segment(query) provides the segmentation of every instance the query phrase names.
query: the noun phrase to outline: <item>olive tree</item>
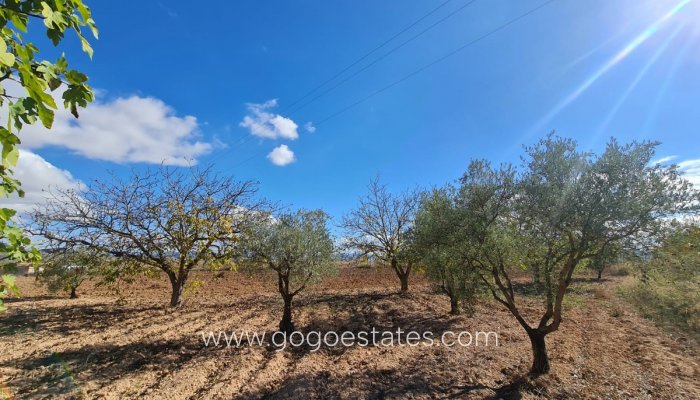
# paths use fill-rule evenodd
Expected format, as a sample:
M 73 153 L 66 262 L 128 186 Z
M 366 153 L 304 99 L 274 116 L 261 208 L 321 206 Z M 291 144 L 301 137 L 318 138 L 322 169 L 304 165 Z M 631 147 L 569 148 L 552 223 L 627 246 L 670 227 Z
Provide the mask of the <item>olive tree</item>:
M 589 259 L 586 265 L 587 268 L 593 270 L 597 275 L 597 279 L 601 281 L 603 272 L 613 263 L 620 259 L 621 255 L 620 245 L 617 243 L 610 243 L 610 244 L 603 246 L 596 255 Z
M 166 274 L 172 286 L 170 306 L 179 306 L 183 299 L 183 291 L 192 268 L 203 266 L 214 268 L 223 265 L 237 254 L 240 234 L 263 203 L 255 200 L 256 185 L 249 181 L 241 182 L 212 173 L 210 169 L 176 169 L 161 167 L 140 172 L 134 170 L 128 179 L 122 179 L 114 176 L 109 181 L 95 181 L 81 191 L 60 189 L 53 192 L 45 206 L 34 213 L 32 228 L 51 243 L 66 246 L 82 246 L 111 255 L 129 267 L 136 263 L 145 268 L 160 270 Z
M 358 206 L 343 218 L 341 225 L 346 234 L 344 244 L 347 248 L 356 250 L 359 254 L 370 256 L 391 267 L 396 274 L 400 281 L 401 292 L 407 292 L 409 278 L 413 265 L 413 261 L 407 249 L 407 238 L 413 223 L 414 216 L 419 200 L 418 192 L 408 192 L 396 195 L 389 192 L 377 177 L 369 183 L 367 196 L 360 198 Z
M 416 258 L 425 269 L 427 278 L 435 284 L 440 291 L 449 297 L 451 309 L 450 313 L 457 316 L 464 310 L 471 315 L 473 311 L 473 305 L 480 290 L 480 276 L 474 264 L 471 252 L 475 249 L 466 242 L 471 238 L 465 232 L 464 220 L 461 216 L 462 211 L 456 204 L 455 190 L 451 185 L 445 188 L 436 189 L 422 196 L 415 220 L 415 224 L 410 236 L 411 248 Z
M 487 163 L 473 164 L 473 170 L 462 179 L 461 195 L 467 199 L 464 203 L 468 215 L 478 221 L 475 226 L 480 226 L 473 234 L 482 247 L 477 261 L 485 272 L 484 279 L 495 299 L 510 311 L 529 336 L 533 354 L 532 374 L 547 373 L 550 367 L 544 338 L 558 329 L 563 319 L 563 301 L 577 266 L 599 254 L 607 246 L 622 243 L 641 233 L 649 237 L 654 235 L 666 219 L 691 211 L 696 207 L 698 196 L 689 182 L 683 180 L 676 168 L 650 164 L 657 143 L 645 142 L 622 145 L 611 139 L 602 155 L 597 156 L 579 151 L 575 141 L 549 135 L 533 146 L 526 148 L 522 171 L 517 176 L 507 168 L 493 169 Z M 539 319 L 530 323 L 519 307 L 511 275 L 514 267 L 538 265 L 543 280 L 541 293 L 544 309 Z
M 321 210 L 310 211 L 300 210 L 294 213 L 288 213 L 273 217 L 263 217 L 248 231 L 243 240 L 243 247 L 249 261 L 255 265 L 270 269 L 276 272 L 278 290 L 284 302 L 283 314 L 279 326 L 281 332 L 290 333 L 294 331 L 294 324 L 292 318 L 292 305 L 294 297 L 309 285 L 317 282 L 335 270 L 336 266 L 333 259 L 334 248 L 332 239 L 327 227 L 328 216 Z

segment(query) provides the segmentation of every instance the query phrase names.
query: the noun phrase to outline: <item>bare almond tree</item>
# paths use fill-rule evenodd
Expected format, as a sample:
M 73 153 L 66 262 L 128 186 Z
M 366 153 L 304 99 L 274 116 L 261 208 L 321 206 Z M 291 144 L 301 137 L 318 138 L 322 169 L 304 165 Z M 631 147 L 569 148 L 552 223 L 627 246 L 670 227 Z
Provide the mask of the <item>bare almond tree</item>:
M 111 255 L 127 264 L 137 264 L 162 270 L 168 277 L 172 287 L 170 306 L 179 306 L 183 299 L 183 291 L 191 270 L 198 266 L 214 267 L 224 264 L 236 255 L 240 233 L 263 203 L 255 200 L 256 184 L 250 181 L 239 182 L 213 173 L 210 168 L 204 169 L 191 168 L 179 169 L 162 167 L 142 172 L 133 171 L 127 180 L 114 176 L 108 181 L 96 181 L 81 190 L 57 190 L 52 192 L 46 206 L 33 212 L 32 231 L 47 239 L 51 245 L 68 246 L 82 245 Z
M 408 234 L 413 223 L 415 214 L 419 201 L 419 196 L 417 192 L 413 191 L 395 195 L 388 192 L 386 187 L 380 183 L 379 178 L 374 178 L 368 186 L 368 194 L 364 197 L 360 198 L 358 207 L 343 218 L 341 225 L 347 233 L 343 245 L 350 249 L 354 249 L 362 255 L 372 256 L 389 266 L 394 270 L 400 281 L 402 292 L 408 292 L 408 282 L 412 266 L 411 257 L 407 254 Z

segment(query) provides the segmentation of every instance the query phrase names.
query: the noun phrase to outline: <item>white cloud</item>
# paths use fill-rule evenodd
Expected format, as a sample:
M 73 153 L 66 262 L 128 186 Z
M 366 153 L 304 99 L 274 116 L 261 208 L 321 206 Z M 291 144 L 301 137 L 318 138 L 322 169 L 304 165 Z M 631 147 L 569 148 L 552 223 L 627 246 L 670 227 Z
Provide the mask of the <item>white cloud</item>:
M 295 157 L 293 151 L 290 150 L 287 145 L 283 144 L 273 149 L 268 155 L 267 158 L 274 164 L 278 166 L 284 166 L 289 164 L 295 161 Z
M 36 149 L 48 146 L 58 146 L 67 148 L 78 154 L 88 158 L 120 162 L 164 163 L 170 165 L 185 165 L 196 162 L 197 157 L 208 153 L 213 149 L 211 144 L 198 140 L 198 126 L 196 118 L 191 116 L 177 117 L 171 108 L 158 99 L 133 96 L 126 98 L 120 98 L 106 103 L 96 102 L 81 112 L 80 118 L 76 120 L 67 112 L 63 110 L 57 112 L 53 127 L 50 131 L 39 124 L 28 126 L 22 131 L 22 148 Z
M 664 164 L 669 162 L 677 158 L 677 156 L 675 155 L 669 155 L 671 156 L 667 156 L 651 161 L 652 166 L 653 165 L 660 164 Z
M 279 138 L 293 140 L 298 139 L 298 126 L 292 119 L 270 112 L 271 109 L 277 106 L 277 100 L 273 99 L 261 104 L 248 103 L 247 108 L 250 114 L 245 116 L 243 120 L 239 125 L 249 130 L 252 135 L 268 139 L 275 139 Z
M 121 163 L 138 162 L 173 165 L 186 165 L 196 163 L 196 158 L 212 151 L 213 145 L 201 140 L 197 119 L 192 116 L 178 117 L 170 106 L 157 98 L 136 96 L 122 97 L 107 101 L 99 99 L 103 92 L 97 91 L 97 100 L 84 109 L 80 109 L 80 118 L 76 119 L 69 112 L 61 107 L 56 112 L 54 124 L 51 130 L 47 130 L 39 122 L 24 127 L 20 135 L 22 142 L 21 147 L 25 149 L 38 149 L 50 146 L 62 147 L 84 157 Z M 8 92 L 16 92 L 22 89 L 8 85 Z M 53 96 L 61 98 L 60 88 Z
M 314 133 L 316 131 L 316 127 L 314 126 L 312 122 L 307 122 L 304 126 L 305 130 L 310 133 Z
M 78 190 L 82 187 L 82 183 L 74 178 L 70 172 L 58 168 L 48 162 L 40 156 L 29 151 L 20 149 L 20 154 L 18 163 L 14 170 L 14 177 L 22 182 L 22 188 L 25 192 L 25 196 L 21 198 L 14 194 L 11 197 L 0 200 L 0 206 L 15 209 L 20 213 L 29 212 L 36 206 L 45 203 L 47 196 L 47 191 L 55 188 L 70 189 L 74 189 Z
M 700 159 L 694 159 L 692 160 L 686 160 L 679 163 L 678 162 L 679 170 L 685 178 L 693 184 L 696 188 L 700 189 Z

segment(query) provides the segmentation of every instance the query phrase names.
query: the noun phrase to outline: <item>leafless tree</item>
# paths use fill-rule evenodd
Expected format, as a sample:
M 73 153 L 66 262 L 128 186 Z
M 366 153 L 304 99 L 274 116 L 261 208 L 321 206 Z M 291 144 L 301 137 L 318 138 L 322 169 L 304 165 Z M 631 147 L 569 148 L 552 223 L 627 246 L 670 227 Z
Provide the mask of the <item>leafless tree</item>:
M 358 207 L 343 218 L 341 225 L 346 232 L 344 246 L 356 250 L 362 255 L 370 255 L 391 267 L 397 275 L 401 284 L 401 292 L 406 292 L 408 288 L 408 282 L 412 266 L 412 258 L 406 253 L 407 237 L 413 222 L 415 214 L 419 201 L 419 194 L 415 191 L 408 192 L 397 195 L 389 193 L 386 187 L 380 183 L 379 178 L 374 178 L 368 186 L 368 194 L 364 197 L 360 198 Z
M 82 245 L 111 255 L 130 265 L 136 264 L 159 269 L 167 275 L 172 286 L 170 306 L 179 306 L 183 299 L 183 291 L 190 271 L 199 265 L 220 266 L 236 255 L 239 238 L 243 228 L 264 204 L 253 198 L 257 190 L 256 183 L 249 181 L 241 182 L 212 173 L 211 168 L 200 169 L 196 168 L 178 169 L 162 167 L 141 172 L 133 171 L 128 179 L 121 179 L 114 175 L 107 181 L 96 180 L 81 190 L 53 190 L 46 206 L 34 212 L 31 230 L 48 240 L 51 245 L 75 246 Z

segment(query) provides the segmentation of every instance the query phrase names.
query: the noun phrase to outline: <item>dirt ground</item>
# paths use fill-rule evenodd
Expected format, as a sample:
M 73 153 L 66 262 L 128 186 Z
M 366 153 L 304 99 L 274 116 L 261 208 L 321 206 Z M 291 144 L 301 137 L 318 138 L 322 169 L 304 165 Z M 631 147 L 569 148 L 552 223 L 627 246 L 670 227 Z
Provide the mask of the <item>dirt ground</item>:
M 362 346 L 325 348 L 313 353 L 308 347 L 279 351 L 273 346 L 205 347 L 200 333 L 212 330 L 274 332 L 283 308 L 272 281 L 229 271 L 214 281 L 208 273 L 202 279 L 209 281 L 177 311 L 165 306 L 169 297 L 167 281 L 155 280 L 125 289 L 126 304 L 116 304 L 114 296 L 85 284 L 79 299 L 48 295 L 29 276 L 18 279 L 24 297 L 8 301 L 9 311 L 0 316 L 0 397 L 23 399 L 66 398 L 114 399 L 346 398 L 481 398 L 700 399 L 700 347 L 692 339 L 659 328 L 640 317 L 613 293 L 622 278 L 612 278 L 603 283 L 578 281 L 566 304 L 565 319 L 559 331 L 547 337 L 553 373 L 533 379 L 526 375 L 531 361 L 530 344 L 525 334 L 508 312 L 485 299 L 472 317 L 448 315 L 449 302 L 418 277 L 413 280 L 409 295 L 397 294 L 398 280 L 387 270 L 344 268 L 340 275 L 298 297 L 294 317 L 299 331 L 321 331 L 402 330 L 431 331 L 437 336 L 446 331 L 494 331 L 499 333 L 499 346 L 460 347 L 432 346 Z M 534 301 L 525 299 L 523 305 L 533 320 L 540 310 Z

